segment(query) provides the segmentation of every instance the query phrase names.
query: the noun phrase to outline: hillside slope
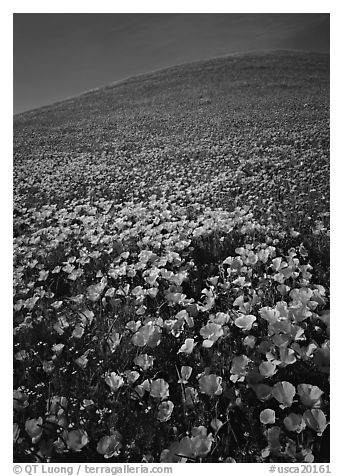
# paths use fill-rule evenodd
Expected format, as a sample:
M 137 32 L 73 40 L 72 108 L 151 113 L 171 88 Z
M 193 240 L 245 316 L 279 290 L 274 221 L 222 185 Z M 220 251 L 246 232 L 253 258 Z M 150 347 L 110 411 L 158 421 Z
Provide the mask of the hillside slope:
M 85 193 L 84 164 L 97 169 L 91 180 L 92 192 L 100 196 L 119 197 L 122 191 L 128 199 L 139 183 L 140 195 L 163 189 L 167 180 L 172 176 L 175 189 L 191 186 L 193 182 L 202 186 L 201 196 L 210 204 L 212 199 L 219 205 L 228 205 L 232 198 L 245 201 L 247 192 L 261 196 L 260 190 L 254 190 L 255 175 L 261 173 L 261 164 L 267 164 L 263 171 L 263 194 L 267 207 L 270 187 L 277 188 L 281 198 L 287 199 L 297 185 L 296 174 L 305 174 L 309 181 L 297 193 L 302 194 L 305 202 L 314 199 L 313 189 L 328 184 L 329 108 L 329 55 L 292 52 L 273 52 L 225 57 L 173 68 L 138 77 L 47 107 L 19 115 L 14 118 L 15 197 L 34 204 L 45 201 L 45 193 L 54 178 L 59 181 L 58 200 L 66 200 L 72 195 L 79 197 Z M 319 205 L 322 211 L 328 205 L 328 190 L 326 186 Z M 73 191 L 67 184 L 70 173 L 73 177 Z M 29 166 L 31 174 L 26 173 Z
M 330 360 L 329 219 L 329 56 L 291 52 L 271 52 L 214 59 L 141 76 L 14 118 L 14 455 L 17 462 L 185 462 L 329 462 Z

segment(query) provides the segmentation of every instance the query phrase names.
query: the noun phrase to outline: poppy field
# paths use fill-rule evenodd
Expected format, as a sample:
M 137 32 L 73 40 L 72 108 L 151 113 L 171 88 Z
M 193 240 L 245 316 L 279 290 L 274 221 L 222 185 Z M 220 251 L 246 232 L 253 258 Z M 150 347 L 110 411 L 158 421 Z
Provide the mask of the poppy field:
M 13 236 L 14 240 L 14 274 L 13 452 L 15 462 L 162 462 L 166 463 L 329 462 L 330 403 L 329 372 L 330 347 L 329 212 L 329 55 L 281 51 L 231 56 L 175 67 L 130 79 L 57 104 L 14 116 Z

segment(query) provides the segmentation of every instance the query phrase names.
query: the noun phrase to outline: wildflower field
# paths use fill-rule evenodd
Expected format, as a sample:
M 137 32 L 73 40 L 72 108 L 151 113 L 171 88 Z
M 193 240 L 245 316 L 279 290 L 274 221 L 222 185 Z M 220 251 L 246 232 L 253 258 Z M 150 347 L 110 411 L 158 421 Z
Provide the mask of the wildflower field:
M 226 57 L 175 67 L 130 79 L 45 108 L 14 116 L 14 428 L 14 461 L 19 462 L 329 462 L 329 308 L 329 55 L 281 51 Z

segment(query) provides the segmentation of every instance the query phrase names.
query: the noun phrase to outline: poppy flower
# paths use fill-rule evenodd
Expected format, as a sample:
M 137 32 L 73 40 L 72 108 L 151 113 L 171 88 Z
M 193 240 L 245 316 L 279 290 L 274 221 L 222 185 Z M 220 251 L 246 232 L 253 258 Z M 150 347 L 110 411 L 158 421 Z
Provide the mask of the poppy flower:
M 148 308 L 144 305 L 140 305 L 136 311 L 136 315 L 141 316 L 143 316 L 145 313 L 147 309 Z
M 283 262 L 281 257 L 277 257 L 272 260 L 272 264 L 271 267 L 274 271 L 278 271 L 283 268 L 288 266 L 287 265 L 287 264 L 284 260 Z
M 165 294 L 166 300 L 174 304 L 183 304 L 187 297 L 185 294 L 178 292 L 172 293 L 174 292 L 166 292 Z
M 144 395 L 146 390 L 145 389 L 142 384 L 135 386 L 131 393 L 130 397 L 134 400 L 141 400 Z
M 275 422 L 275 411 L 271 409 L 266 409 L 260 412 L 260 421 L 265 425 L 270 424 L 274 424 Z
M 97 452 L 103 455 L 106 460 L 114 456 L 119 456 L 122 445 L 121 440 L 122 442 L 122 437 L 118 431 L 112 431 L 112 434 L 108 436 L 108 435 L 102 437 L 99 441 L 97 445 Z
M 199 402 L 198 392 L 195 388 L 191 387 L 186 387 L 185 390 L 185 402 L 186 406 L 191 407 L 192 407 L 197 403 Z
M 228 457 L 226 458 L 221 462 L 226 463 L 237 463 L 235 459 L 232 457 Z
M 246 355 L 242 355 L 233 358 L 230 371 L 231 375 L 230 380 L 234 382 L 239 381 L 243 381 L 245 376 L 247 372 L 246 368 L 250 361 L 250 360 Z
M 122 336 L 117 332 L 112 332 L 112 333 L 108 338 L 106 342 L 107 342 L 109 349 L 111 353 L 115 352 L 121 341 Z
M 210 425 L 212 429 L 216 432 L 218 432 L 221 427 L 223 426 L 223 422 L 220 420 L 216 418 L 213 418 L 211 421 Z
M 204 458 L 211 450 L 214 439 L 211 433 L 207 436 L 207 430 L 203 425 L 198 427 L 193 427 L 192 432 L 192 437 L 186 436 L 182 438 L 179 442 L 175 442 L 171 444 L 168 450 L 164 450 L 161 454 L 161 462 L 185 462 L 189 459 L 194 460 L 197 458 Z
M 284 296 L 290 291 L 290 287 L 284 284 L 279 284 L 277 287 L 278 292 L 283 296 Z
M 157 380 L 152 380 L 150 384 L 150 395 L 155 398 L 161 398 L 161 399 L 165 398 L 169 396 L 169 384 L 163 379 L 155 379 Z
M 181 347 L 178 352 L 179 353 L 191 354 L 193 350 L 194 346 L 194 339 L 192 338 L 187 338 L 184 343 Z
M 204 326 L 200 329 L 200 333 L 204 340 L 203 343 L 203 347 L 209 348 L 210 347 L 223 335 L 223 330 L 221 325 L 213 323 L 214 322 L 210 322 L 205 326 Z
M 54 344 L 51 349 L 52 349 L 52 350 L 57 356 L 61 354 L 63 350 L 63 349 L 65 346 L 65 345 L 61 343 L 59 344 Z
M 193 427 L 192 431 L 191 444 L 192 452 L 194 458 L 198 457 L 202 458 L 206 456 L 210 452 L 214 439 L 211 433 L 207 436 L 207 430 L 203 425 L 198 427 Z
M 236 326 L 243 330 L 243 331 L 247 331 L 251 330 L 253 324 L 256 320 L 256 317 L 252 315 L 241 315 L 240 317 L 236 318 L 234 322 Z
M 76 452 L 80 452 L 84 446 L 88 444 L 89 440 L 88 436 L 86 431 L 79 429 L 77 430 L 72 430 L 67 433 L 66 440 L 65 440 L 68 448 Z
M 67 446 L 66 442 L 68 435 L 68 431 L 66 430 L 64 430 L 60 435 L 53 443 L 53 449 L 59 454 L 67 453 L 69 450 Z M 41 440 L 40 445 L 40 449 L 42 445 L 42 443 L 46 440 Z
M 113 298 L 116 292 L 116 289 L 112 287 L 110 288 L 108 288 L 105 294 L 105 297 Z
M 156 287 L 151 287 L 153 288 L 148 288 L 147 291 L 147 295 L 151 297 L 151 298 L 155 298 L 157 296 L 159 289 Z
M 230 317 L 228 314 L 221 312 L 217 312 L 215 315 L 211 315 L 210 317 L 210 321 L 222 326 L 228 323 L 230 319 Z
M 300 356 L 302 360 L 306 361 L 310 359 L 315 351 L 318 349 L 318 345 L 316 343 L 312 342 L 307 345 L 309 346 L 301 346 L 296 342 L 294 342 L 291 346 L 294 351 Z
M 266 378 L 268 378 L 272 376 L 276 373 L 276 367 L 275 363 L 268 361 L 264 361 L 266 362 L 262 362 L 259 366 L 259 371 L 262 376 Z
M 244 338 L 243 343 L 245 346 L 251 349 L 253 349 L 255 346 L 256 341 L 256 337 L 251 335 L 249 335 Z
M 42 269 L 39 273 L 38 281 L 45 281 L 47 278 L 49 274 L 49 271 L 43 270 Z
M 140 374 L 136 371 L 125 370 L 124 374 L 127 380 L 127 383 L 130 384 L 134 383 L 140 376 Z
M 158 409 L 157 419 L 162 422 L 165 422 L 169 420 L 173 411 L 174 407 L 174 405 L 172 401 L 168 400 L 169 401 L 164 401 L 159 404 Z
M 55 323 L 53 327 L 56 332 L 60 335 L 63 335 L 65 328 L 66 330 L 69 326 L 69 324 L 65 315 L 60 315 L 60 317 L 59 315 L 56 323 Z
M 84 326 L 89 325 L 93 322 L 95 316 L 93 311 L 90 310 L 86 308 L 84 308 L 78 312 L 80 319 Z
M 93 405 L 94 405 L 94 401 L 90 399 L 84 399 L 82 402 L 82 404 L 80 408 L 81 409 L 85 409 Z
M 53 373 L 55 367 L 53 361 L 48 361 L 44 360 L 43 363 L 43 371 L 47 373 L 49 375 Z
M 186 319 L 189 315 L 187 311 L 183 309 L 184 310 L 179 311 L 175 316 L 176 319 Z
M 79 268 L 78 269 L 74 269 L 70 274 L 69 273 L 67 279 L 68 279 L 72 281 L 76 281 L 79 277 L 83 275 L 84 272 L 83 269 Z
M 25 350 L 21 350 L 15 354 L 14 357 L 17 360 L 22 362 L 29 359 L 30 358 L 30 354 Z
M 141 325 L 141 321 L 137 321 L 130 320 L 125 326 L 125 328 L 129 330 L 134 333 L 137 332 Z
M 193 449 L 192 444 L 191 438 L 185 435 L 180 442 L 175 442 L 171 444 L 169 448 L 161 453 L 160 462 L 186 462 L 188 458 L 194 459 L 195 458 Z
M 306 410 L 303 415 L 304 420 L 307 426 L 311 429 L 317 432 L 317 433 L 320 437 L 328 425 L 325 415 L 322 410 L 318 409 L 312 409 L 310 410 Z
M 25 300 L 25 308 L 31 311 L 37 302 L 39 301 L 40 297 L 37 295 L 32 296 L 32 297 Z
M 25 408 L 29 405 L 28 400 L 28 396 L 23 392 L 19 390 L 14 390 L 13 393 L 13 403 L 14 409 L 19 410 L 21 410 Z
M 103 287 L 101 284 L 96 284 L 94 285 L 90 285 L 87 289 L 87 297 L 90 301 L 95 302 L 97 302 L 100 298 L 104 288 Z
M 181 383 L 186 384 L 188 381 L 192 373 L 192 367 L 186 366 L 182 366 L 181 369 L 181 377 L 178 381 L 178 383 Z
M 307 384 L 299 384 L 297 387 L 297 392 L 300 397 L 301 402 L 307 407 L 314 408 L 320 407 L 321 401 L 321 396 L 322 396 L 324 392 L 318 387 L 313 385 Z
M 268 322 L 268 323 L 273 324 L 277 322 L 280 316 L 280 312 L 277 310 L 271 307 L 263 307 L 259 311 L 262 318 Z
M 312 316 L 312 312 L 309 309 L 307 305 L 297 301 L 289 307 L 289 317 L 293 320 L 299 323 L 307 319 Z
M 222 384 L 222 379 L 221 377 L 214 374 L 210 374 L 208 375 L 204 375 L 200 377 L 199 382 L 199 389 L 201 393 L 204 393 L 210 396 L 219 395 L 222 393 L 222 389 L 221 382 Z
M 110 372 L 112 373 L 108 373 L 105 378 L 105 381 L 110 388 L 112 392 L 114 392 L 118 390 L 122 385 L 123 387 L 124 382 L 123 378 L 119 375 L 114 372 Z
M 43 422 L 42 416 L 37 419 L 27 419 L 25 423 L 25 429 L 31 439 L 33 444 L 37 443 L 40 440 L 43 430 L 42 428 Z
M 178 312 L 175 317 L 177 320 L 181 320 L 185 321 L 190 328 L 194 327 L 194 321 L 193 317 L 189 315 L 189 314 L 186 310 L 182 310 Z
M 134 363 L 139 366 L 142 370 L 146 370 L 149 368 L 153 366 L 153 364 L 154 358 L 151 356 L 147 354 L 141 354 L 134 359 Z
M 296 362 L 296 358 L 294 350 L 286 346 L 286 348 L 283 344 L 280 348 L 279 352 L 280 356 L 280 367 L 284 367 L 288 365 L 290 365 Z M 288 342 L 288 337 L 287 339 L 287 344 Z
M 286 381 L 276 383 L 273 387 L 272 394 L 275 399 L 281 404 L 280 407 L 283 408 L 289 407 L 292 405 L 294 396 L 295 396 L 296 390 L 294 386 L 290 383 Z
M 283 421 L 285 426 L 288 431 L 293 431 L 299 433 L 301 433 L 304 429 L 306 425 L 302 415 L 300 414 L 291 413 L 286 417 L 285 417 Z
M 302 287 L 300 288 L 295 288 L 291 290 L 289 294 L 292 299 L 294 302 L 298 302 L 298 301 L 304 304 L 307 304 L 310 300 L 313 295 L 313 291 L 309 288 L 307 287 Z
M 83 336 L 85 329 L 83 325 L 81 324 L 77 324 L 74 329 L 72 335 L 74 338 L 79 339 Z
M 55 395 L 50 399 L 47 400 L 47 411 L 51 414 L 59 415 L 60 416 L 64 414 L 67 409 L 68 403 L 68 402 L 67 398 L 63 396 L 59 396 Z
M 133 335 L 132 340 L 133 344 L 140 347 L 147 345 L 152 348 L 158 346 L 161 340 L 161 329 L 153 324 L 149 323 L 140 327 L 138 331 Z
M 83 355 L 79 357 L 79 358 L 75 360 L 75 362 L 80 368 L 84 369 L 86 368 L 88 363 L 88 359 L 86 354 Z
M 178 442 L 175 442 L 171 444 L 169 448 L 165 449 L 163 449 L 160 455 L 160 462 L 163 463 L 177 463 L 181 461 L 182 459 L 183 458 L 177 455 L 178 451 Z

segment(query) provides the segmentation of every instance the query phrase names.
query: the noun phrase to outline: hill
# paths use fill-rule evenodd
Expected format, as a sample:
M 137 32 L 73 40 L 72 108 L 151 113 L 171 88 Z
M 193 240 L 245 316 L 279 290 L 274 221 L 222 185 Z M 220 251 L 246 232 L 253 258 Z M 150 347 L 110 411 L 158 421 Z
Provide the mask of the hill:
M 231 56 L 169 69 L 131 79 L 54 105 L 16 116 L 14 120 L 14 161 L 23 164 L 23 169 L 18 168 L 19 178 L 15 177 L 15 184 L 28 180 L 36 183 L 36 173 L 41 183 L 37 191 L 27 183 L 27 196 L 31 202 L 44 200 L 45 187 L 41 171 L 42 162 L 50 173 L 63 178 L 71 167 L 74 175 L 73 191 L 69 190 L 65 196 L 59 188 L 58 199 L 68 199 L 71 193 L 80 196 L 80 187 L 84 187 L 83 166 L 85 162 L 99 168 L 93 191 L 100 196 L 118 196 L 123 190 L 127 199 L 131 196 L 137 180 L 149 194 L 162 186 L 161 178 L 178 177 L 173 187 L 184 187 L 192 184 L 193 180 L 202 185 L 210 204 L 213 197 L 222 204 L 239 195 L 246 201 L 245 192 L 250 192 L 255 173 L 261 173 L 260 163 L 267 163 L 263 198 L 268 200 L 268 189 L 272 186 L 277 188 L 282 197 L 288 195 L 295 181 L 294 173 L 311 174 L 311 184 L 301 184 L 304 201 L 312 201 L 310 189 L 324 183 L 328 184 L 329 55 L 288 52 L 277 52 Z M 118 184 L 114 178 L 119 170 L 123 170 Z M 329 202 L 320 199 L 320 208 L 327 207 Z M 216 195 L 219 189 L 224 192 L 223 200 Z M 241 185 L 243 193 L 237 194 L 234 189 Z M 30 177 L 26 176 L 26 166 L 31 168 Z M 214 173 L 217 179 L 208 186 Z M 328 200 L 328 189 L 324 195 Z M 236 177 L 237 170 L 242 176 Z
M 209 462 L 328 462 L 329 377 L 329 58 L 326 54 L 279 51 L 230 56 L 176 67 L 133 78 L 59 103 L 14 117 L 14 418 L 15 461 L 94 462 L 109 458 L 110 462 L 182 461 Z

